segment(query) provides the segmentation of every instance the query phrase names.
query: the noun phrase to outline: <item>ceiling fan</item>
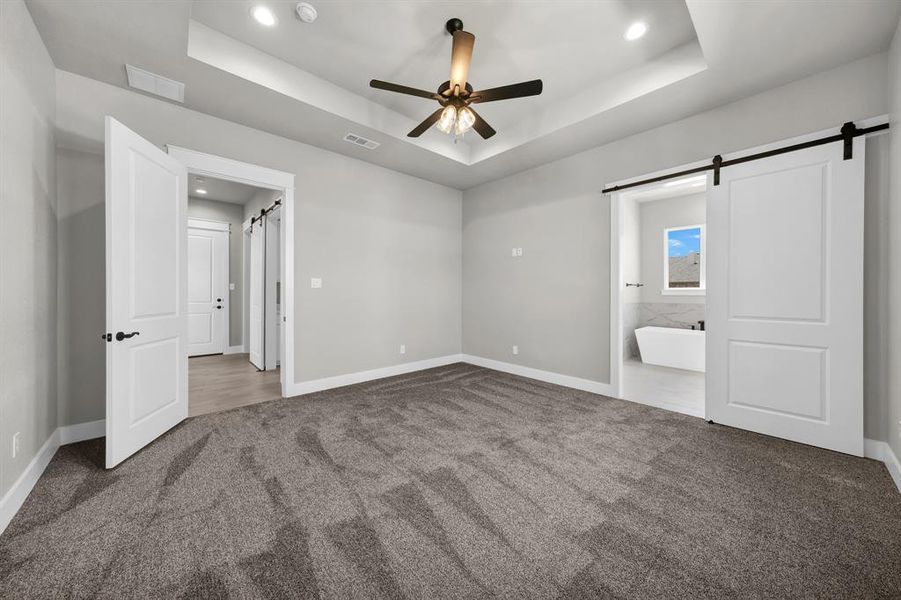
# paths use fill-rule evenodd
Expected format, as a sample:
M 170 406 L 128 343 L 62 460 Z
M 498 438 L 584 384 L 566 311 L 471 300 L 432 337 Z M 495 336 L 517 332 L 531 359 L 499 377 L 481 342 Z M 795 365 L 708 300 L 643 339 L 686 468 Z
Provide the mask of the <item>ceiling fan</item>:
M 449 134 L 461 135 L 470 129 L 474 129 L 485 139 L 492 137 L 497 132 L 472 109 L 471 104 L 489 102 L 537 95 L 541 94 L 543 85 L 540 79 L 483 90 L 475 91 L 467 81 L 467 77 L 475 39 L 474 35 L 463 30 L 463 24 L 460 19 L 454 18 L 447 21 L 445 28 L 453 37 L 450 79 L 442 84 L 436 93 L 374 79 L 370 81 L 370 86 L 374 88 L 435 100 L 442 106 L 408 133 L 408 137 L 418 137 L 436 123 L 439 130 Z

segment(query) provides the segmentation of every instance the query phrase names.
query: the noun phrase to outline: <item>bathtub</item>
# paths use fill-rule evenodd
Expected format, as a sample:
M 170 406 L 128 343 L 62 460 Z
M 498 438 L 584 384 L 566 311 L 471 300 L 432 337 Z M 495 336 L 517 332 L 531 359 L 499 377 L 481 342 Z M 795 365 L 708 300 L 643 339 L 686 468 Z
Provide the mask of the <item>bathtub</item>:
M 642 362 L 657 365 L 703 372 L 705 368 L 705 331 L 651 326 L 647 326 L 634 330 L 641 355 Z

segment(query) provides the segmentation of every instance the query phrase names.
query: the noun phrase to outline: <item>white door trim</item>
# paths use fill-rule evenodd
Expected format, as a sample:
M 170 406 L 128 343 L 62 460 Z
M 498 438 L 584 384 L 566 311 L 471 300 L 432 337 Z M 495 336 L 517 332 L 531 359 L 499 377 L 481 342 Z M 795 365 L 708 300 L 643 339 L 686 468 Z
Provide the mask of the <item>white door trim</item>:
M 239 182 L 258 187 L 283 191 L 282 214 L 282 223 L 286 225 L 281 228 L 283 256 L 280 267 L 284 293 L 283 324 L 284 330 L 291 333 L 282 337 L 280 378 L 282 397 L 288 397 L 290 388 L 294 383 L 295 350 L 294 327 L 295 292 L 295 212 L 294 196 L 295 174 L 200 152 L 172 145 L 167 145 L 167 152 L 186 166 L 189 174 L 213 177 L 226 180 Z
M 609 363 L 611 392 L 618 398 L 622 398 L 622 293 L 622 258 L 621 254 L 622 202 L 621 196 L 626 190 L 600 195 L 610 197 L 610 318 Z M 724 161 L 781 147 L 805 142 L 839 133 L 840 127 L 835 127 L 729 153 L 723 155 Z M 691 169 L 710 164 L 710 158 L 610 182 L 603 185 L 604 189 L 665 175 L 669 173 Z M 860 129 L 883 123 L 889 118 L 884 114 L 877 116 L 854 121 Z M 867 137 L 887 134 L 887 129 L 865 136 Z M 627 190 L 631 192 L 643 188 L 637 187 Z
M 202 229 L 216 231 L 223 231 L 230 232 L 230 223 L 213 220 L 196 218 L 188 218 L 188 227 L 198 229 Z

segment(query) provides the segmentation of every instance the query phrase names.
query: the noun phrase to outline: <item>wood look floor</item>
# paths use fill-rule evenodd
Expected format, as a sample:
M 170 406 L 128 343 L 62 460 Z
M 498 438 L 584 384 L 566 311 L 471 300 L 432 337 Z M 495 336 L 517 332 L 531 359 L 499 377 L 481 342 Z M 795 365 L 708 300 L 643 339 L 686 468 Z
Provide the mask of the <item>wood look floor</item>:
M 227 410 L 280 398 L 281 392 L 278 369 L 260 373 L 249 361 L 248 354 L 232 354 L 194 357 L 189 359 L 189 417 Z

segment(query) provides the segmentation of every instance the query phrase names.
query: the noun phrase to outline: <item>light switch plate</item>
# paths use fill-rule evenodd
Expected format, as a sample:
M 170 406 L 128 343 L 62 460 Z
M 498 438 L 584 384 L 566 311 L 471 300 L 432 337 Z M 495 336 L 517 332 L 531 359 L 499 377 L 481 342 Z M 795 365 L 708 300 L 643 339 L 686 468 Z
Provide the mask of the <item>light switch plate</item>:
M 518 355 L 519 351 L 518 345 L 513 345 L 512 348 L 512 352 L 514 355 Z
M 234 283 L 229 283 L 229 289 L 230 291 L 234 291 L 236 287 Z
M 405 354 L 406 352 L 406 348 L 404 344 L 401 344 L 400 347 L 400 354 Z
M 320 278 L 311 278 L 311 288 L 316 289 L 322 288 L 322 279 Z

